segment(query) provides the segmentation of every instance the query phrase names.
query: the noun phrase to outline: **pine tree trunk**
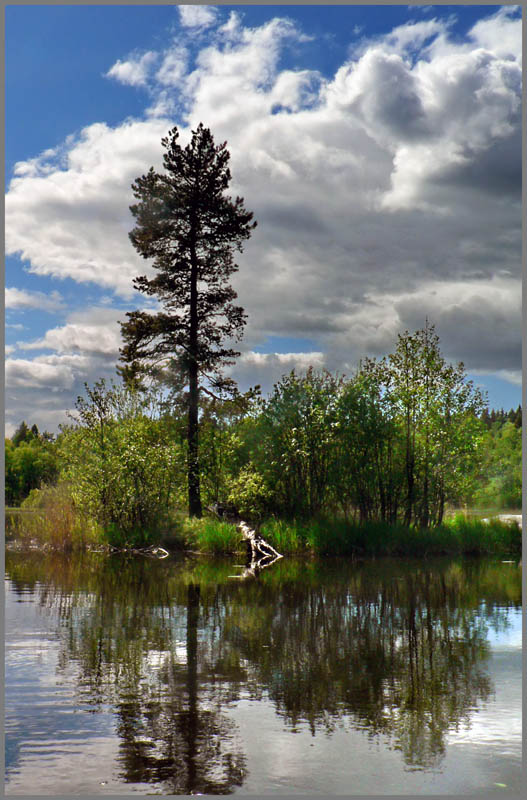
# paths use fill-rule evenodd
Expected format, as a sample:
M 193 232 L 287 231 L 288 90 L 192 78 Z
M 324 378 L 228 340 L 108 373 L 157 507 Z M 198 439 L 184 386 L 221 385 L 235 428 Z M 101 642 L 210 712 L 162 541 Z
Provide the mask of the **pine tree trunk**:
M 189 399 L 188 422 L 188 482 L 189 516 L 201 518 L 202 514 L 200 491 L 199 446 L 199 425 L 198 420 L 199 398 L 198 375 L 198 362 L 197 358 L 198 348 L 197 273 L 197 259 L 194 246 L 191 247 L 192 259 L 190 289 L 190 316 L 189 347 L 191 359 L 189 365 Z
M 200 492 L 199 455 L 198 449 L 199 445 L 198 410 L 198 373 L 197 364 L 190 364 L 189 373 L 189 399 L 188 422 L 188 485 L 189 517 L 202 517 L 202 510 Z

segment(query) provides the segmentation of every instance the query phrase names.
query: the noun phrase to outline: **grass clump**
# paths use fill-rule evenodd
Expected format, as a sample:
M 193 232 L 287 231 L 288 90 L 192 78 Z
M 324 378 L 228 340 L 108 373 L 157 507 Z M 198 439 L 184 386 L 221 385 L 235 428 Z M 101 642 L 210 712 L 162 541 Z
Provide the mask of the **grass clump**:
M 275 519 L 271 519 L 264 522 L 260 528 L 260 532 L 264 539 L 282 555 L 297 553 L 305 550 L 308 544 L 307 537 L 307 530 L 304 524 L 297 522 L 287 522 L 283 520 Z
M 459 552 L 476 555 L 511 554 L 521 554 L 521 529 L 517 522 L 501 520 L 497 518 L 485 520 L 479 519 L 471 519 L 462 514 L 458 514 L 451 519 L 442 524 L 437 530 L 446 540 L 457 544 Z
M 460 514 L 436 527 L 427 529 L 378 521 L 355 523 L 340 519 L 317 519 L 304 522 L 276 520 L 269 520 L 261 526 L 261 533 L 281 554 L 287 554 L 308 551 L 319 556 L 346 557 L 376 557 L 380 556 L 423 557 L 438 555 L 486 555 L 521 554 L 521 530 L 517 523 L 493 519 L 486 521 L 479 519 L 470 519 Z
M 180 528 L 179 532 L 188 548 L 213 555 L 226 554 L 232 554 L 244 550 L 244 538 L 235 525 L 219 520 L 203 518 L 184 518 L 180 523 Z

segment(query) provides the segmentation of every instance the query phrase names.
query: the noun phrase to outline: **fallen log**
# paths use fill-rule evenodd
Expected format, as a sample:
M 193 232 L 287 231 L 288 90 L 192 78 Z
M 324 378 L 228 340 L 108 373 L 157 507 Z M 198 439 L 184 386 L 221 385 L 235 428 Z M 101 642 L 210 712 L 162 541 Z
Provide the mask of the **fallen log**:
M 271 563 L 284 556 L 279 553 L 256 531 L 247 524 L 244 520 L 218 504 L 211 505 L 206 509 L 221 519 L 235 525 L 242 534 L 248 548 L 248 560 L 250 560 L 250 565 L 246 568 L 249 569 L 251 564 L 255 569 L 261 562 L 267 559 L 272 559 Z M 265 563 L 261 568 L 270 564 Z

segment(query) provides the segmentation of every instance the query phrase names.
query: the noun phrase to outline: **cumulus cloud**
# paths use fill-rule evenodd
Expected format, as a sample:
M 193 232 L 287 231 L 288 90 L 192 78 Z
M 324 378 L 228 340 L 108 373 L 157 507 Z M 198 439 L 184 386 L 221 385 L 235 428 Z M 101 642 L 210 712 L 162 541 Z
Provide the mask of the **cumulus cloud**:
M 131 57 L 125 61 L 118 60 L 105 74 L 106 77 L 113 78 L 126 85 L 135 86 L 145 86 L 147 82 L 152 65 L 157 59 L 157 53 L 150 51 L 141 56 Z
M 76 396 L 84 392 L 84 383 L 91 385 L 102 376 L 109 381 L 117 378 L 116 369 L 121 344 L 119 320 L 125 318 L 125 313 L 114 308 L 95 306 L 69 313 L 64 325 L 49 329 L 41 339 L 17 342 L 16 351 L 44 351 L 32 358 L 7 358 L 5 367 L 6 387 L 6 418 L 8 423 L 16 425 L 23 418 L 31 419 L 39 425 L 55 429 L 59 423 L 65 421 L 66 410 L 72 410 Z M 54 413 L 46 417 L 46 410 Z
M 266 354 L 249 351 L 242 354 L 238 360 L 235 367 L 229 370 L 229 374 L 234 377 L 242 392 L 259 383 L 265 393 L 271 389 L 273 384 L 279 380 L 282 376 L 290 373 L 293 369 L 298 373 L 303 373 L 311 366 L 317 369 L 323 369 L 325 365 L 325 354 L 319 351 L 300 353 L 274 353 Z
M 74 381 L 72 371 L 67 364 L 47 363 L 35 359 L 31 361 L 22 359 L 7 359 L 5 366 L 6 383 L 10 388 L 17 388 L 46 389 L 56 393 L 62 389 L 72 389 Z
M 217 17 L 218 8 L 214 6 L 194 5 L 178 5 L 180 19 L 180 23 L 183 27 L 190 28 L 207 28 L 215 22 Z
M 497 12 L 482 19 L 475 23 L 470 33 L 470 38 L 478 46 L 496 53 L 502 57 L 508 58 L 514 61 L 521 59 L 521 40 L 518 36 L 518 14 L 519 6 L 510 6 L 500 7 Z
M 91 386 L 97 380 L 104 378 L 109 382 L 117 377 L 115 370 L 115 358 L 102 357 L 95 354 L 71 353 L 39 355 L 32 359 L 7 357 L 5 362 L 6 400 L 5 422 L 7 431 L 16 427 L 22 419 L 36 423 L 40 429 L 56 430 L 60 424 L 67 422 L 67 413 L 73 411 L 76 397 L 84 394 L 84 382 Z
M 60 278 L 68 277 L 80 283 L 92 283 L 119 291 L 124 297 L 132 295 L 132 278 L 145 272 L 145 265 L 130 245 L 127 234 L 132 226 L 128 207 L 133 201 L 130 184 L 153 163 L 159 170 L 161 159 L 159 140 L 167 133 L 167 120 L 154 119 L 149 121 L 130 120 L 113 129 L 103 123 L 96 123 L 82 130 L 67 149 L 66 168 L 54 162 L 53 167 L 45 161 L 37 161 L 36 172 L 30 175 L 16 176 L 11 181 L 6 199 L 6 247 L 8 252 L 30 262 L 30 272 Z
M 121 344 L 120 332 L 117 325 L 111 326 L 107 324 L 103 325 L 68 323 L 66 325 L 48 330 L 44 337 L 33 342 L 19 343 L 19 349 L 32 350 L 52 349 L 60 353 L 82 351 L 117 358 Z
M 195 31 L 220 20 L 220 9 L 200 6 L 178 7 L 183 30 L 178 40 L 143 63 L 149 106 L 143 119 L 128 119 L 118 126 L 94 123 L 55 149 L 17 164 L 6 198 L 7 253 L 20 255 L 33 273 L 97 284 L 115 292 L 136 308 L 139 303 L 131 288 L 132 278 L 150 270 L 129 244 L 131 182 L 151 166 L 161 169 L 161 139 L 177 120 L 183 145 L 200 120 L 210 127 L 217 141 L 227 140 L 231 154 L 232 192 L 243 196 L 260 224 L 238 259 L 241 271 L 233 278 L 240 302 L 249 314 L 247 342 L 269 335 L 306 337 L 316 341 L 328 367 L 349 370 L 361 354 L 381 354 L 393 348 L 399 330 L 435 321 L 448 357 L 465 361 L 468 369 L 489 369 L 513 376 L 519 365 L 519 320 L 521 223 L 521 19 L 510 6 L 480 20 L 464 41 L 451 36 L 448 22 L 434 17 L 398 27 L 385 36 L 361 43 L 330 77 L 315 70 L 281 68 L 284 49 L 301 46 L 306 37 L 292 21 L 277 17 L 251 29 L 235 11 L 196 49 L 189 46 Z M 113 336 L 69 318 L 64 326 L 48 331 L 38 344 L 63 355 L 84 343 L 107 360 L 117 343 Z M 284 361 L 244 353 L 238 364 L 238 375 L 279 377 Z M 139 57 L 121 64 L 141 64 Z
M 43 311 L 54 312 L 64 308 L 63 298 L 58 291 L 54 290 L 49 294 L 41 292 L 22 290 L 15 287 L 6 287 L 5 292 L 5 305 L 6 309 L 26 309 L 35 308 Z M 11 327 L 20 327 L 15 325 L 11 325 Z
M 333 360 L 343 362 L 348 353 L 350 363 L 361 356 L 356 343 L 368 340 L 371 354 L 379 356 L 393 349 L 399 332 L 406 330 L 412 331 L 424 327 L 427 320 L 435 324 L 444 354 L 452 361 L 462 360 L 474 372 L 489 370 L 492 366 L 504 374 L 521 364 L 521 344 L 518 332 L 521 328 L 521 300 L 517 280 L 504 276 L 495 276 L 488 281 L 471 280 L 457 281 L 430 281 L 411 291 L 392 293 L 373 292 L 365 298 L 365 302 L 356 313 L 351 313 L 333 340 L 334 349 Z
M 182 78 L 185 73 L 188 61 L 188 52 L 186 48 L 181 46 L 176 46 L 166 52 L 161 65 L 155 76 L 157 81 L 164 86 L 176 86 Z
M 498 370 L 497 375 L 507 381 L 513 384 L 521 387 L 523 384 L 523 378 L 521 370 Z M 479 374 L 489 374 L 489 372 L 483 373 L 480 372 Z M 478 372 L 476 369 L 476 375 Z

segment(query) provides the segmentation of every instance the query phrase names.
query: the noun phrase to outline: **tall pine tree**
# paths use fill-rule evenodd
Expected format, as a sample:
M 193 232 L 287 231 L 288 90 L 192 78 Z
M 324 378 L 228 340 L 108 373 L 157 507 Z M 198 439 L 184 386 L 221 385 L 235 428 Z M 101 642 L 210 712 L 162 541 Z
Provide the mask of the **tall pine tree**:
M 201 516 L 199 449 L 199 397 L 205 381 L 212 389 L 229 385 L 222 377 L 222 369 L 240 354 L 225 344 L 228 339 L 240 340 L 247 317 L 241 307 L 233 304 L 237 294 L 229 283 L 230 277 L 238 268 L 233 259 L 234 250 L 242 251 L 242 242 L 249 238 L 254 227 L 253 214 L 245 209 L 243 198 L 232 198 L 226 193 L 231 177 L 228 165 L 230 156 L 225 144 L 215 145 L 211 132 L 200 123 L 187 146 L 181 148 L 177 127 L 161 140 L 164 148 L 164 173 L 156 173 L 153 167 L 132 185 L 137 203 L 129 207 L 137 223 L 129 236 L 136 250 L 146 259 L 152 259 L 157 274 L 152 279 L 142 275 L 133 281 L 136 289 L 159 300 L 163 310 L 154 314 L 136 310 L 127 314 L 128 321 L 120 325 L 124 344 L 120 352 L 125 366 L 120 369 L 124 378 L 137 375 L 149 367 L 164 366 L 183 375 L 188 389 L 188 498 L 190 516 Z

